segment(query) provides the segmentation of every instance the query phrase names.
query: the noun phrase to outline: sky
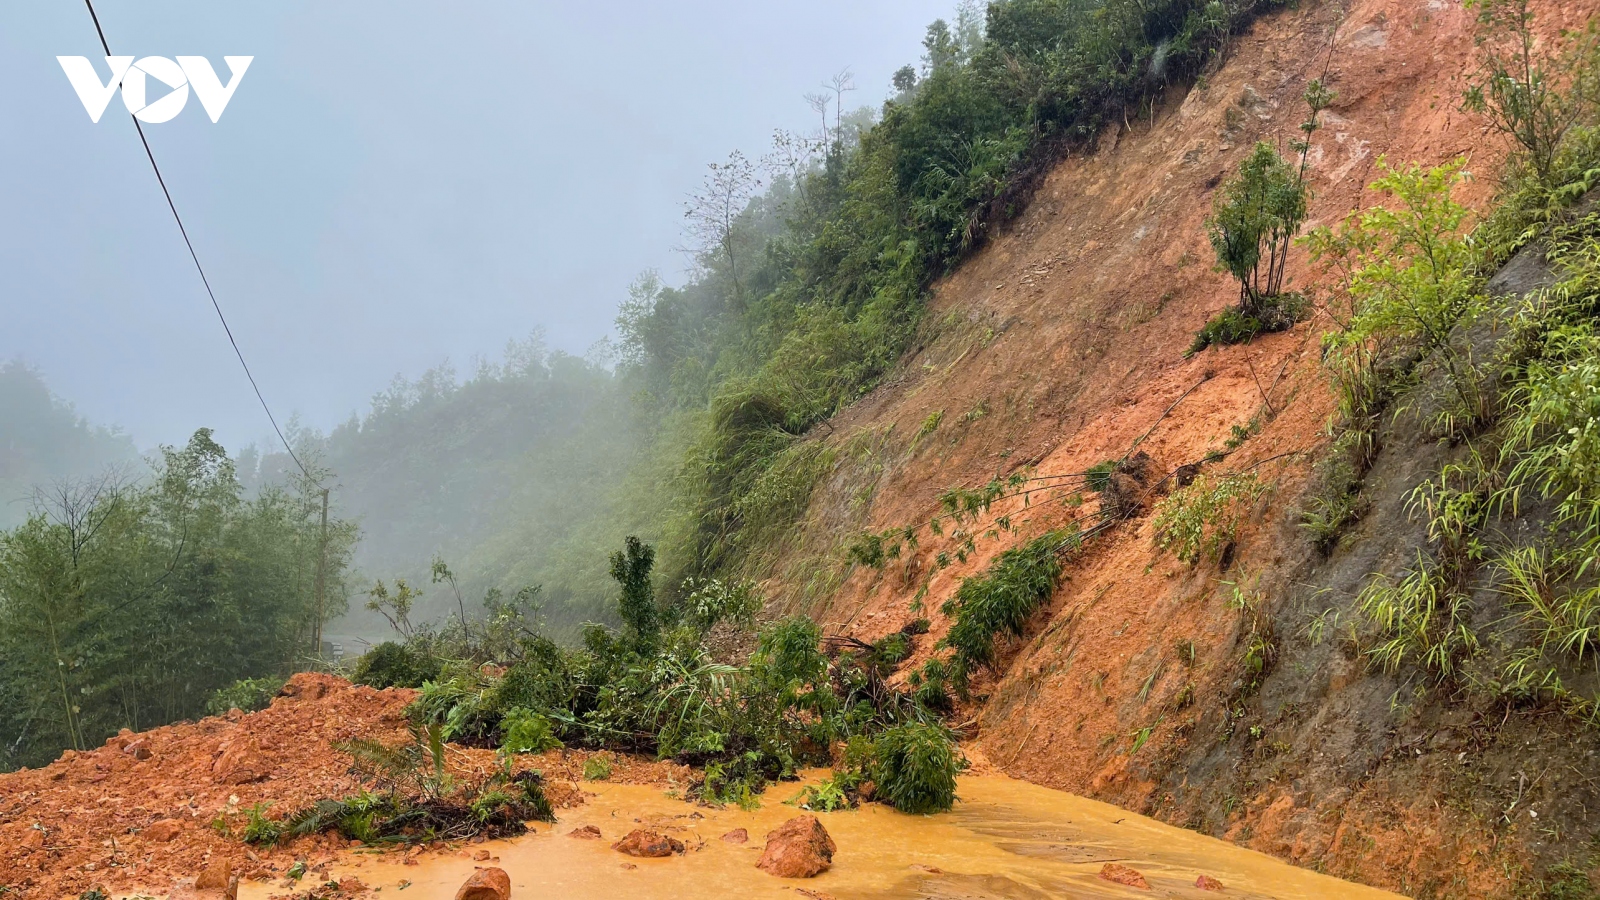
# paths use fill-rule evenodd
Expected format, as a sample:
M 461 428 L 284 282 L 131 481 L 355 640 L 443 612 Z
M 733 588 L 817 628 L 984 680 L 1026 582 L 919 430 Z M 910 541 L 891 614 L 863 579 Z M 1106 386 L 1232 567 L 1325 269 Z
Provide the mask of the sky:
M 952 13 L 954 1 L 858 0 L 547 3 L 283 0 L 250 3 L 94 0 L 113 53 L 137 56 L 205 55 L 226 81 L 225 54 L 255 57 L 219 123 L 213 124 L 193 96 L 174 120 L 144 129 L 236 338 L 274 412 L 324 431 L 358 411 L 397 374 L 412 377 L 448 359 L 460 370 L 541 328 L 550 347 L 580 354 L 607 333 L 629 282 L 649 268 L 679 282 L 688 263 L 681 247 L 682 203 L 714 162 L 735 148 L 758 157 L 776 128 L 814 129 L 816 116 L 802 97 L 848 66 L 859 89 L 845 98 L 847 107 L 881 104 L 895 68 L 918 61 L 926 23 Z M 65 0 L 10 0 L 0 12 L 0 358 L 39 367 L 52 389 L 94 423 L 121 426 L 143 448 L 182 441 L 205 425 L 229 448 L 268 441 L 271 432 L 195 272 L 119 95 L 93 124 L 55 57 L 87 55 L 105 79 L 105 61 L 85 5 Z

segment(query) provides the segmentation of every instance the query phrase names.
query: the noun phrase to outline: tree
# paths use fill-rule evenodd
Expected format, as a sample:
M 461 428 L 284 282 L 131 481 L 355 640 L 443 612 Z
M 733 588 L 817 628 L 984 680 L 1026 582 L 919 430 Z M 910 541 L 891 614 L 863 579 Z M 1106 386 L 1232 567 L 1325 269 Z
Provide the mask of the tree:
M 638 647 L 648 647 L 654 644 L 659 634 L 660 623 L 651 580 L 651 571 L 654 560 L 654 549 L 630 534 L 625 541 L 625 549 L 614 553 L 611 558 L 611 574 L 621 587 L 618 608 L 626 636 Z
M 1306 181 L 1312 134 L 1318 129 L 1320 112 L 1332 103 L 1333 96 L 1318 79 L 1309 83 L 1304 95 L 1311 116 L 1299 127 L 1305 136 L 1290 145 L 1299 153 L 1298 167 L 1292 167 L 1270 142 L 1259 141 L 1236 175 L 1218 193 L 1206 228 L 1221 270 L 1231 273 L 1240 284 L 1240 313 L 1262 319 L 1283 291 L 1289 250 L 1307 216 L 1308 196 Z
M 1591 31 L 1581 45 L 1566 55 L 1539 52 L 1529 0 L 1470 0 L 1469 5 L 1479 8 L 1481 69 L 1466 91 L 1464 107 L 1487 118 L 1492 127 L 1513 139 L 1522 148 L 1525 163 L 1542 186 L 1553 187 L 1551 175 L 1564 140 L 1571 129 L 1593 114 L 1600 95 L 1600 66 L 1582 64 L 1599 49 Z
M 833 92 L 835 96 L 835 125 L 834 134 L 835 140 L 843 140 L 842 127 L 843 94 L 856 90 L 853 80 L 853 76 L 848 67 L 833 75 L 824 85 L 826 89 Z
M 742 309 L 744 305 L 739 277 L 738 250 L 741 234 L 741 216 L 761 185 L 753 164 L 740 152 L 735 149 L 724 163 L 711 163 L 701 191 L 691 196 L 685 207 L 688 234 L 696 242 L 695 250 L 703 257 L 720 256 L 727 266 L 733 289 L 734 307 Z

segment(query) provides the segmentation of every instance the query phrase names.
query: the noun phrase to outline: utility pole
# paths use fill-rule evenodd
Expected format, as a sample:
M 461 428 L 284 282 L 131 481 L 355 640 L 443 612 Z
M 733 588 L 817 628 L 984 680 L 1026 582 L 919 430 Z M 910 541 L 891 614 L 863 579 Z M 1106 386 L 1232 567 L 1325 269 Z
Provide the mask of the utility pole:
M 321 491 L 322 496 L 319 550 L 315 578 L 315 619 L 313 629 L 313 645 L 314 652 L 320 660 L 322 645 L 322 632 L 326 608 L 325 590 L 326 586 L 326 563 L 328 515 L 329 507 L 329 489 L 325 488 Z

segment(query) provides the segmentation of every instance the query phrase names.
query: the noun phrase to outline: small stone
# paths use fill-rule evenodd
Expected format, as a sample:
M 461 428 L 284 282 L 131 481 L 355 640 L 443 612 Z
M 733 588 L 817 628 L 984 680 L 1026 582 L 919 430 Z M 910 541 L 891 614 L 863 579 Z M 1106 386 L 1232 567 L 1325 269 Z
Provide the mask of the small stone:
M 1195 887 L 1202 890 L 1219 892 L 1224 890 L 1224 885 L 1217 879 L 1207 875 L 1202 874 L 1197 877 Z
M 1114 883 L 1136 888 L 1149 889 L 1149 885 L 1142 874 L 1131 868 L 1114 863 L 1106 863 L 1098 875 L 1101 879 Z
M 183 831 L 183 826 L 180 821 L 173 819 L 162 819 L 153 823 L 142 830 L 141 835 L 148 840 L 162 843 L 169 842 L 177 837 Z
M 612 845 L 613 849 L 628 855 L 643 858 L 667 858 L 675 853 L 684 853 L 685 847 L 682 842 L 660 833 L 644 829 L 635 829 L 621 840 Z
M 369 889 L 360 879 L 354 876 L 347 876 L 338 880 L 338 889 L 343 892 L 351 894 L 363 892 Z
M 748 842 L 749 838 L 748 831 L 743 828 L 738 828 L 728 832 L 721 837 L 721 841 L 734 844 L 744 844 Z
M 473 854 L 473 859 L 476 861 L 488 861 L 491 855 L 489 851 L 485 850 L 479 850 Z
M 455 900 L 509 900 L 511 893 L 511 884 L 508 874 L 501 868 L 485 868 L 477 871 L 464 883 L 455 895 Z
M 601 831 L 594 825 L 585 825 L 569 832 L 568 837 L 580 839 L 592 840 L 601 839 L 602 835 Z
M 762 854 L 756 866 L 769 874 L 787 878 L 807 878 L 816 876 L 831 867 L 831 861 L 837 847 L 815 816 L 799 816 L 789 820 L 777 829 L 768 833 Z

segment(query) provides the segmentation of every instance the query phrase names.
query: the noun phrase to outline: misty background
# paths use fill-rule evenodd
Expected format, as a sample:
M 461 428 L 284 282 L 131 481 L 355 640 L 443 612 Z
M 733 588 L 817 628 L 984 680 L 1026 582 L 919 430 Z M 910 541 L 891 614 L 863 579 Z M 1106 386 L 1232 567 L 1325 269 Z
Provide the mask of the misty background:
M 671 281 L 690 261 L 679 252 L 683 198 L 731 148 L 759 155 L 775 127 L 803 130 L 817 123 L 802 96 L 848 66 L 859 86 L 846 106 L 881 104 L 894 69 L 918 58 L 923 27 L 944 10 L 909 1 L 781 3 L 319 3 L 227 4 L 101 0 L 96 6 L 114 53 L 207 56 L 254 54 L 254 61 L 220 123 L 211 124 L 194 99 L 174 121 L 145 128 L 240 343 L 275 411 L 325 431 L 360 409 L 398 373 L 412 378 L 448 358 L 462 368 L 541 328 L 550 347 L 581 355 L 606 333 L 634 275 L 653 267 Z M 118 97 L 98 125 L 89 121 L 54 56 L 103 56 L 82 3 L 8 4 L 0 39 L 6 129 L 0 130 L 0 284 L 0 360 L 24 360 L 92 423 L 121 426 L 140 450 L 181 441 L 204 423 L 231 449 L 271 435 L 210 309 Z

